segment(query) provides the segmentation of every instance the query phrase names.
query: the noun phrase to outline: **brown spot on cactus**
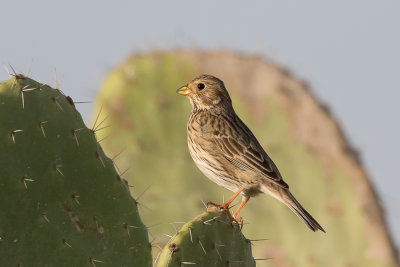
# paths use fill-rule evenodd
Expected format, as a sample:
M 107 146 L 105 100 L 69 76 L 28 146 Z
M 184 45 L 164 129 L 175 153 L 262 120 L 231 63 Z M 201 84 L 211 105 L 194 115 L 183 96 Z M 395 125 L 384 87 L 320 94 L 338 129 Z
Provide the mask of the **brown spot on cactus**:
M 176 244 L 176 243 L 172 243 L 168 245 L 168 247 L 171 252 L 175 252 L 179 251 L 179 245 Z

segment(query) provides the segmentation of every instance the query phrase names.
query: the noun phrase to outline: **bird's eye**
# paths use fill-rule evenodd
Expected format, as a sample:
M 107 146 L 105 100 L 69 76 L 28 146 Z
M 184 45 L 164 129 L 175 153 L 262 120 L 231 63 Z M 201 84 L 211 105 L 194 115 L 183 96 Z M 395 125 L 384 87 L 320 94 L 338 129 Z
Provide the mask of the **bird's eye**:
M 198 83 L 200 84 L 197 84 L 197 88 L 200 90 L 204 89 L 205 87 L 206 86 L 202 83 Z

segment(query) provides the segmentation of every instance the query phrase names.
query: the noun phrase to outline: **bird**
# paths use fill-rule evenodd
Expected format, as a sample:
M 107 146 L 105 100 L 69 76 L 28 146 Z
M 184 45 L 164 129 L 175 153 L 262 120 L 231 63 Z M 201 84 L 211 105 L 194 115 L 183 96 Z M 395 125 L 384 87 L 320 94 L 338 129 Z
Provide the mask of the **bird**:
M 223 81 L 213 75 L 200 75 L 178 89 L 177 93 L 189 99 L 192 109 L 187 124 L 187 141 L 190 154 L 195 163 L 202 173 L 212 181 L 234 193 L 229 199 L 222 204 L 218 205 L 212 202 L 208 203 L 226 211 L 231 219 L 235 221 L 240 211 L 251 198 L 263 193 L 271 196 L 283 203 L 293 212 L 313 231 L 325 231 L 320 225 L 302 206 L 291 193 L 288 185 L 283 179 L 276 165 L 267 154 L 254 135 L 236 113 L 232 105 L 232 101 Z M 237 198 L 239 194 L 243 197 L 237 209 L 232 216 L 229 211 L 230 204 Z

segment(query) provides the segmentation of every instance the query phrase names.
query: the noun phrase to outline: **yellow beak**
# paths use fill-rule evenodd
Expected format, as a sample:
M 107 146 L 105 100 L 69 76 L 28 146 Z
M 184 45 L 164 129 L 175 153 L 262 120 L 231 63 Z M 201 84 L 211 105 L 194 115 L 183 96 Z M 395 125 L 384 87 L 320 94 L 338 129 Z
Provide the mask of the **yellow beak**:
M 176 92 L 181 95 L 186 96 L 190 94 L 191 93 L 193 92 L 186 86 L 182 86 L 184 87 L 179 88 Z

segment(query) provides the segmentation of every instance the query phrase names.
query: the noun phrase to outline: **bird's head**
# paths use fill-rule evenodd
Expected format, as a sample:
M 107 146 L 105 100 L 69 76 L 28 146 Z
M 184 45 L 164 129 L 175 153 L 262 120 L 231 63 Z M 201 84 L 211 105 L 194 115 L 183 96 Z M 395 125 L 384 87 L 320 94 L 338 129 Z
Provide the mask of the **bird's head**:
M 219 79 L 213 76 L 209 75 L 202 75 L 193 79 L 192 81 L 178 89 L 177 92 L 182 95 L 188 97 L 192 105 L 193 109 L 200 109 L 223 108 L 232 108 L 232 102 L 223 82 Z

